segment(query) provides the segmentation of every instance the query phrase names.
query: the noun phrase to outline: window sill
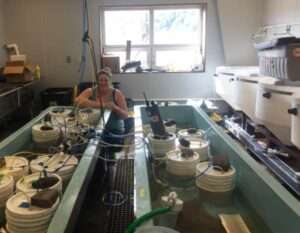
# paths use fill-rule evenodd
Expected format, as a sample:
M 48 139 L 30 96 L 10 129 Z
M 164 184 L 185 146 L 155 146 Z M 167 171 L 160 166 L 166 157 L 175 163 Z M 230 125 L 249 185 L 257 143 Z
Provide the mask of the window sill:
M 202 74 L 206 72 L 206 71 L 203 70 L 203 71 L 184 72 L 185 71 L 177 72 L 140 72 L 142 73 L 134 72 L 127 72 L 117 73 L 113 73 L 113 75 L 122 75 L 120 76 L 125 75 L 123 76 L 130 75 L 147 75 L 164 74 L 168 75 L 169 74 Z

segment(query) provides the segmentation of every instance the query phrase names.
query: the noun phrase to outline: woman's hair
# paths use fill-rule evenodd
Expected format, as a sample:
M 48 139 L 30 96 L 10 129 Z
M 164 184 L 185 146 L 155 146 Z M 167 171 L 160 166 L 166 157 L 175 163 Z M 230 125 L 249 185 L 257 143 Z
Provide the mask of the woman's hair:
M 108 76 L 110 80 L 112 77 L 112 73 L 110 68 L 108 67 L 106 67 L 102 69 L 98 72 L 98 78 L 100 74 L 104 74 Z
M 104 67 L 106 68 L 101 69 L 97 74 L 98 79 L 101 74 L 105 74 L 107 76 L 108 80 L 110 86 L 112 86 L 112 76 L 111 69 L 108 67 Z

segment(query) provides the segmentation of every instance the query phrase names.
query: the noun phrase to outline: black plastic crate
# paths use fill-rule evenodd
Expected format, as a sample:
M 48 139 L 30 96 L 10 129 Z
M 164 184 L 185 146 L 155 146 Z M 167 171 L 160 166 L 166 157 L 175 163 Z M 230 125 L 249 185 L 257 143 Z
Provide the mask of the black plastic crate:
M 46 108 L 50 106 L 58 106 L 56 105 L 63 106 L 69 106 L 73 104 L 73 88 L 49 88 L 41 92 L 41 99 L 43 108 Z

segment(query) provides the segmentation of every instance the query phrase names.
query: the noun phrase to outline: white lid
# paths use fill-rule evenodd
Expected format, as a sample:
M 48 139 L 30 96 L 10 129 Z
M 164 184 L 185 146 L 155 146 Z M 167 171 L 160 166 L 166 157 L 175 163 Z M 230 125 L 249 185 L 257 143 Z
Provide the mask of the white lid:
M 179 130 L 178 135 L 180 137 L 184 138 L 188 140 L 193 140 L 202 139 L 204 135 L 204 130 L 200 129 L 196 129 L 196 131 L 197 132 L 193 133 L 188 132 L 192 129 L 181 129 L 183 130 Z
M 219 74 L 229 74 L 237 76 L 243 75 L 248 76 L 258 75 L 259 73 L 259 67 L 255 66 L 220 66 L 216 68 L 216 73 Z
M 199 154 L 195 152 L 194 151 L 193 156 L 186 158 L 181 156 L 182 153 L 181 150 L 174 150 L 167 153 L 168 160 L 170 160 L 176 162 L 194 162 L 199 160 Z
M 63 110 L 58 112 L 54 111 L 57 109 L 53 109 L 51 112 L 50 110 L 50 115 L 55 116 L 66 116 L 71 113 L 71 110 L 70 109 L 58 108 L 59 110 Z
M 28 167 L 28 161 L 26 158 L 17 156 L 5 156 L 5 161 L 6 165 L 4 167 L 0 168 L 0 173 L 4 174 L 8 174 L 8 175 L 12 174 L 12 175 L 16 172 L 22 171 Z
M 210 169 L 209 169 L 205 172 L 205 176 L 207 176 L 215 178 L 224 178 L 224 179 L 233 177 L 234 176 L 236 172 L 235 168 L 231 166 L 231 168 L 227 171 L 226 172 L 213 169 L 212 165 Z M 197 171 L 199 174 L 205 171 L 208 167 L 208 162 L 202 162 L 197 165 Z
M 41 171 L 44 169 L 44 165 L 49 167 L 45 170 L 48 172 L 58 172 L 56 173 L 64 172 L 68 172 L 66 173 L 73 171 L 75 166 L 78 164 L 78 159 L 74 156 L 73 156 L 66 154 L 56 154 L 51 157 L 51 158 L 47 155 L 38 157 L 38 158 L 32 161 L 30 165 L 33 170 L 36 171 Z M 43 165 L 39 164 L 43 162 Z M 65 164 L 64 165 L 64 166 L 61 165 Z
M 58 197 L 56 201 L 54 204 L 51 208 L 40 208 L 36 206 L 32 206 L 29 208 L 23 208 L 19 206 L 23 203 L 23 202 L 28 203 L 28 198 L 32 197 L 36 192 L 30 192 L 26 193 L 26 196 L 24 193 L 20 192 L 11 197 L 7 202 L 6 207 L 7 210 L 9 215 L 11 214 L 15 216 L 19 216 L 21 218 L 25 217 L 24 218 L 28 217 L 30 218 L 39 217 L 51 214 L 56 208 L 57 207 L 59 202 L 59 198 Z
M 24 192 L 32 191 L 36 191 L 37 190 L 32 187 L 32 183 L 38 180 L 41 176 L 41 174 L 39 173 L 35 173 L 30 175 L 25 176 L 18 181 L 16 185 L 17 190 Z M 58 180 L 58 182 L 52 186 L 46 189 L 49 189 L 58 188 L 59 184 L 63 183 L 62 182 L 62 178 L 59 176 L 55 174 L 51 174 L 48 176 L 52 177 L 56 177 Z

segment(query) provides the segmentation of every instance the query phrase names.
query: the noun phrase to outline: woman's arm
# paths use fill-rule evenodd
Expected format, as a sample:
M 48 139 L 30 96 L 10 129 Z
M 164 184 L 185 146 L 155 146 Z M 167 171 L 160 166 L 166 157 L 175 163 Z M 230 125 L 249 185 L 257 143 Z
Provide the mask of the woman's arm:
M 75 98 L 75 103 L 80 107 L 84 107 L 99 108 L 100 106 L 100 102 L 98 101 L 94 101 L 89 99 L 92 95 L 92 90 L 93 89 L 89 88 L 85 90 L 79 95 L 79 96 Z
M 126 101 L 124 96 L 121 91 L 117 90 L 116 90 L 115 94 L 115 98 L 116 104 L 112 103 L 113 104 L 107 104 L 111 106 L 106 106 L 116 113 L 123 119 L 129 118 L 128 117 L 128 110 Z

